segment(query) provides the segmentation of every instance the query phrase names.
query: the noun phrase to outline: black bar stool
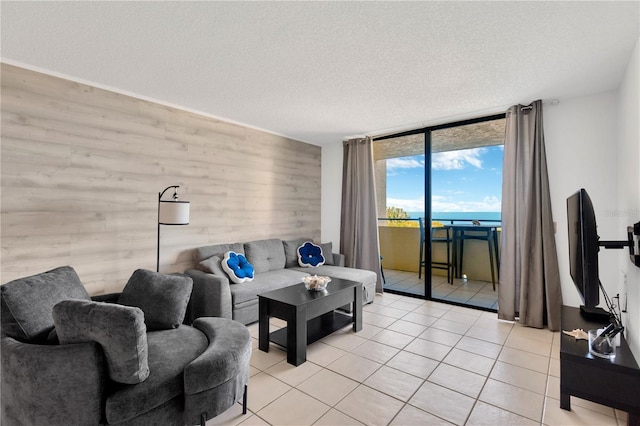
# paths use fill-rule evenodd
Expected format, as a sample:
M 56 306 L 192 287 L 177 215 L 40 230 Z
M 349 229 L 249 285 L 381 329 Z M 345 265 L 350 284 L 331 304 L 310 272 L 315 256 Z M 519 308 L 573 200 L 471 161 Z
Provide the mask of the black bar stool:
M 449 228 L 431 227 L 431 237 L 430 241 L 432 245 L 435 243 L 442 243 L 446 244 L 446 262 L 440 261 L 431 261 L 431 268 L 447 270 L 447 282 L 453 284 L 453 276 L 452 271 L 453 265 L 451 261 L 451 250 L 452 236 Z M 426 272 L 426 260 L 424 257 L 424 249 L 426 232 L 423 218 L 419 218 L 420 234 L 420 251 L 419 274 L 419 280 L 421 277 L 422 268 L 425 268 L 425 274 Z
M 494 292 L 496 288 L 496 273 L 493 265 L 499 265 L 499 259 L 497 237 L 497 230 L 492 227 L 479 227 L 475 230 L 472 226 L 467 228 L 457 228 L 458 232 L 456 238 L 460 246 L 460 267 L 462 268 L 463 263 L 464 243 L 465 240 L 476 240 L 487 241 L 489 253 L 489 258 L 493 288 Z M 497 272 L 499 280 L 499 266 Z

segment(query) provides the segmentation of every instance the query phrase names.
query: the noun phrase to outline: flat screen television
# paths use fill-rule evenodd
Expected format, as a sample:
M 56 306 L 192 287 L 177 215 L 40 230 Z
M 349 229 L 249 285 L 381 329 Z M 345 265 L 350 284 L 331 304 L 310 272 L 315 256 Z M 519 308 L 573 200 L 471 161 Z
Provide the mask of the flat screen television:
M 597 234 L 596 217 L 592 202 L 585 189 L 581 189 L 567 199 L 567 210 L 570 271 L 571 276 L 584 304 L 581 308 L 583 315 L 594 317 L 609 316 L 607 312 L 598 307 L 600 290 L 598 265 L 599 239 Z

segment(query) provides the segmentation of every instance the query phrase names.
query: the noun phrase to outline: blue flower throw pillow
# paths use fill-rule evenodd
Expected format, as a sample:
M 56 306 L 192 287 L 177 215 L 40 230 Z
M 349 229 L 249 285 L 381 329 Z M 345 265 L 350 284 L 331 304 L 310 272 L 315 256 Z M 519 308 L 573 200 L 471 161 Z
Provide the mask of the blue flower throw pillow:
M 228 275 L 231 280 L 235 283 L 241 283 L 253 280 L 254 276 L 254 268 L 248 261 L 243 254 L 240 254 L 230 251 L 226 252 L 221 263 L 222 268 Z
M 326 262 L 322 252 L 322 248 L 318 245 L 316 245 L 309 241 L 308 241 L 303 244 L 297 249 L 298 257 L 298 262 L 300 266 L 305 267 L 317 267 L 322 265 Z

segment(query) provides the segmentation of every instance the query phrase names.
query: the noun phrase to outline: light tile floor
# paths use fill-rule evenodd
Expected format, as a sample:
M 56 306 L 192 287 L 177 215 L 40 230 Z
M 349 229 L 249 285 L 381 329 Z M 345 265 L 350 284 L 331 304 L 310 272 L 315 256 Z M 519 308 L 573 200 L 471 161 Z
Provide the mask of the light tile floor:
M 206 424 L 210 425 L 531 425 L 626 425 L 626 413 L 587 401 L 572 397 L 572 412 L 559 409 L 559 334 L 498 320 L 494 313 L 386 293 L 376 296 L 375 303 L 364 306 L 363 331 L 356 333 L 347 327 L 309 346 L 305 364 L 295 367 L 286 363 L 286 353 L 273 344 L 267 354 L 257 349 L 257 323 L 248 326 L 253 338 L 253 350 L 248 397 L 248 413 L 242 416 L 239 404 Z M 285 325 L 283 321 L 271 319 L 271 331 Z
M 448 283 L 446 276 L 432 275 L 432 297 L 438 299 L 489 309 L 497 310 L 498 306 L 498 293 L 499 287 L 497 283 L 495 291 L 491 282 L 468 280 L 465 283 L 462 279 L 455 278 L 453 284 Z M 417 295 L 424 296 L 424 277 L 418 278 L 418 273 L 396 270 L 390 270 L 384 269 L 385 278 L 384 289 L 395 290 Z

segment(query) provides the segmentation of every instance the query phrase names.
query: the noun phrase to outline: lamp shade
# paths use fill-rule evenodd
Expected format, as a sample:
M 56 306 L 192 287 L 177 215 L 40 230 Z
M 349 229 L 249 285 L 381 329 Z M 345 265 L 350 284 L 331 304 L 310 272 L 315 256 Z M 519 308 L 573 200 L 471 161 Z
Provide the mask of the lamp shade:
M 190 205 L 189 201 L 161 201 L 159 203 L 158 223 L 162 225 L 188 225 L 190 216 Z

